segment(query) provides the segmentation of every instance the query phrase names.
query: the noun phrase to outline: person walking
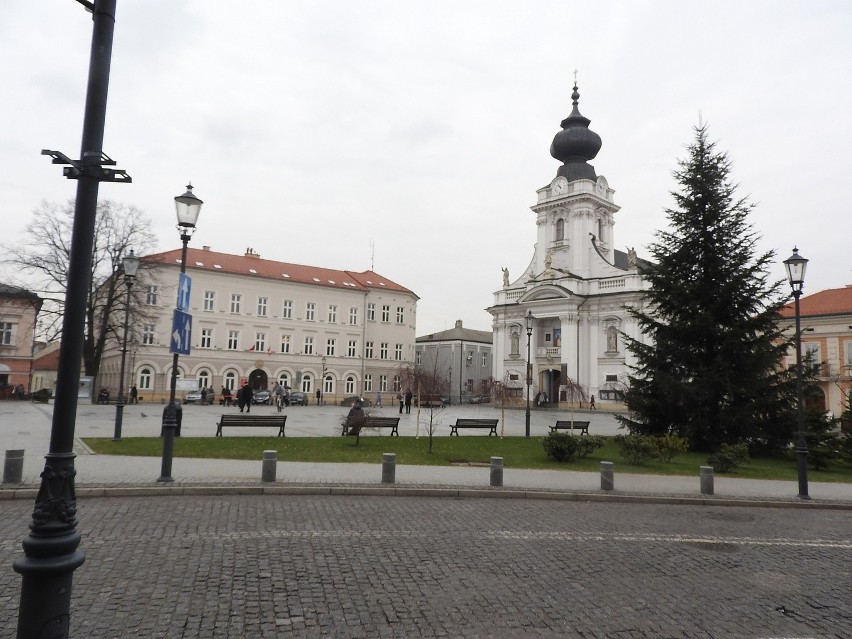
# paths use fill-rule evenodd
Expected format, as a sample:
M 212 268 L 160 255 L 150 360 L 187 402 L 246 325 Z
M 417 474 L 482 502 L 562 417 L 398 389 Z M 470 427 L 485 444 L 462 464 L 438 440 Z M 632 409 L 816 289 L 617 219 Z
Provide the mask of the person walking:
M 207 396 L 208 392 L 206 386 L 201 389 L 200 393 L 201 397 L 201 405 L 206 405 L 207 403 Z
M 378 408 L 382 408 L 382 399 L 381 392 L 377 392 L 376 397 L 376 407 Z
M 408 389 L 405 394 L 405 410 L 406 414 L 410 414 L 413 395 L 412 390 Z
M 595 397 L 593 393 L 590 398 L 590 402 L 589 406 L 590 410 L 596 410 Z
M 397 398 L 399 405 L 399 414 L 402 414 L 403 412 L 404 403 L 403 396 L 400 391 L 397 394 Z
M 135 384 L 131 386 L 129 396 L 130 394 L 130 404 L 138 404 L 138 390 Z

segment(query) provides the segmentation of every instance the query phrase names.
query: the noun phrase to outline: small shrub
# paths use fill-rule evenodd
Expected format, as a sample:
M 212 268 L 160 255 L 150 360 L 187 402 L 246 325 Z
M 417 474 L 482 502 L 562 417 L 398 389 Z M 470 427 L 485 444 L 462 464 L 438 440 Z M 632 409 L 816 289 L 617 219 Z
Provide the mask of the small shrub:
M 552 432 L 545 437 L 543 441 L 543 446 L 547 457 L 557 462 L 572 461 L 577 454 L 580 448 L 579 436 L 574 436 L 567 433 Z
M 655 442 L 657 449 L 657 457 L 662 461 L 666 463 L 670 463 L 676 455 L 687 450 L 688 446 L 688 441 L 686 438 L 670 434 L 661 436 L 655 438 Z
M 597 450 L 604 447 L 606 444 L 606 439 L 601 436 L 588 435 L 586 436 L 578 436 L 579 441 L 578 444 L 577 457 L 582 458 L 587 457 Z
M 722 444 L 720 450 L 708 457 L 707 463 L 713 467 L 716 472 L 723 473 L 727 473 L 749 460 L 748 447 L 746 443 L 741 443 L 733 445 Z
M 643 435 L 632 434 L 630 435 L 616 435 L 615 440 L 619 448 L 619 453 L 630 465 L 642 465 L 646 463 L 657 456 L 657 446 L 654 437 Z

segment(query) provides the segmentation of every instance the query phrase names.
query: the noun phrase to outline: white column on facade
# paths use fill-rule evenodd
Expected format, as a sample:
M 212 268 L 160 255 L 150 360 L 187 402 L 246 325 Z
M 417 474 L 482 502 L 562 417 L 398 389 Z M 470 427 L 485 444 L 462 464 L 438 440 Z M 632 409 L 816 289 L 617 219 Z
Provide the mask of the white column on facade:
M 563 339 L 563 343 L 561 355 L 561 362 L 566 365 L 568 377 L 577 381 L 578 371 L 578 364 L 577 360 L 578 344 L 577 314 L 573 312 L 559 315 Z
M 588 392 L 597 394 L 599 386 L 601 382 L 599 369 L 600 337 L 601 329 L 599 316 L 595 315 L 587 315 L 588 336 L 586 352 L 588 353 L 589 361 L 589 367 L 582 383 L 587 387 Z

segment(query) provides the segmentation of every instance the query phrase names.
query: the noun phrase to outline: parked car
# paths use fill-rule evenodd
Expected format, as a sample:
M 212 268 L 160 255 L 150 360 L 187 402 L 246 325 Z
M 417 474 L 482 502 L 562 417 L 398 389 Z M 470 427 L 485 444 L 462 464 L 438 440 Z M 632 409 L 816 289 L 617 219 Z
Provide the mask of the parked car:
M 309 398 L 305 392 L 290 392 L 289 397 L 290 405 L 299 405 L 304 406 L 308 405 Z
M 201 401 L 201 390 L 194 390 L 186 393 L 183 399 L 183 404 L 200 403 Z
M 269 405 L 271 402 L 271 395 L 270 391 L 266 390 L 258 390 L 253 392 L 252 399 L 252 404 L 262 404 Z

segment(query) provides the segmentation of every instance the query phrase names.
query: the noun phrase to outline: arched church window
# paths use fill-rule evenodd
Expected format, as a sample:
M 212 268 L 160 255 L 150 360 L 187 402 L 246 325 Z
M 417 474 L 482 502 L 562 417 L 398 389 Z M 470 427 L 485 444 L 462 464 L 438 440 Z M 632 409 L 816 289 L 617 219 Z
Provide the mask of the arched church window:
M 564 220 L 560 218 L 556 224 L 556 240 L 559 241 L 564 240 Z
M 600 241 L 604 241 L 603 234 L 603 221 L 600 217 L 597 221 L 597 226 L 598 240 Z

